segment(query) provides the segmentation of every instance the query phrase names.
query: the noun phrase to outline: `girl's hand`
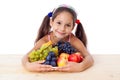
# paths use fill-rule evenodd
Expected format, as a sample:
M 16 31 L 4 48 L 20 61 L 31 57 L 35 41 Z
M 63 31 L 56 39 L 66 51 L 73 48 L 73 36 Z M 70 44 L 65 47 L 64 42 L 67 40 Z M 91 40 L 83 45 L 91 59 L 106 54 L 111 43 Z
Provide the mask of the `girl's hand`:
M 28 71 L 37 72 L 44 72 L 53 71 L 53 69 L 51 65 L 45 65 L 40 63 L 43 63 L 45 61 L 37 61 L 35 62 L 30 62 L 32 63 L 28 62 L 26 64 L 26 68 Z
M 62 72 L 80 72 L 80 66 L 79 68 L 80 64 L 81 63 L 71 62 L 67 62 L 67 64 L 65 66 L 61 67 L 57 67 L 56 70 Z

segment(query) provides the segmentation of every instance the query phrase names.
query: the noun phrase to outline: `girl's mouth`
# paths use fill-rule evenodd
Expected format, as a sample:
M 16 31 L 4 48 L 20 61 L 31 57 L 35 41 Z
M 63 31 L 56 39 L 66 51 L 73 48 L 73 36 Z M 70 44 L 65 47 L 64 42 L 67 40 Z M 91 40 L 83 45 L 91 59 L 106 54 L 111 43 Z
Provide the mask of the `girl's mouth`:
M 56 31 L 57 33 L 61 35 L 65 35 L 65 33 L 64 32 Z

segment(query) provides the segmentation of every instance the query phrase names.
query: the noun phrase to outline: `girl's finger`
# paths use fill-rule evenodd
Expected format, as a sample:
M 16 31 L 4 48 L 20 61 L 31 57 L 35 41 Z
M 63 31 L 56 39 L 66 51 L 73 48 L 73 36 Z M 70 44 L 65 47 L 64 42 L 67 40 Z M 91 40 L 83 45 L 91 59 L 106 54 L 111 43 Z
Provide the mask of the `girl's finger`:
M 42 61 L 37 61 L 35 62 L 40 64 L 45 62 L 45 60 L 40 60 Z

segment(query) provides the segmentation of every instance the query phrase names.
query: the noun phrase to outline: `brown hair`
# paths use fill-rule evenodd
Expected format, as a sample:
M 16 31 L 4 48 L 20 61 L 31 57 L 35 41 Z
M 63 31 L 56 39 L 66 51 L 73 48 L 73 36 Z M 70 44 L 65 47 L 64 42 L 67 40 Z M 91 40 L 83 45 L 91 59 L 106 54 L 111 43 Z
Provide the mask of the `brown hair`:
M 50 23 L 50 18 L 47 14 L 44 18 L 42 23 L 39 29 L 37 37 L 35 41 L 35 43 L 44 36 L 48 34 L 49 33 L 51 28 Z M 73 17 L 73 24 L 75 27 L 75 22 L 77 18 L 77 15 L 75 11 L 71 8 L 62 6 L 63 7 L 58 7 L 57 9 L 53 11 L 52 18 L 53 22 L 54 20 L 57 16 L 58 15 L 62 12 L 65 11 L 70 13 Z M 86 48 L 87 40 L 86 35 L 82 25 L 80 22 L 77 26 L 75 34 L 75 36 L 81 40 L 85 46 Z

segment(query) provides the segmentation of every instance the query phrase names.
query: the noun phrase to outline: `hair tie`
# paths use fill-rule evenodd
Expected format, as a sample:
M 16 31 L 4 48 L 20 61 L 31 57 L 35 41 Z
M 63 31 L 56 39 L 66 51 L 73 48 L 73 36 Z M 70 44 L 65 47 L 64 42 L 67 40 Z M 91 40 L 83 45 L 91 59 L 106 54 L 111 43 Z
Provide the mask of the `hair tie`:
M 80 22 L 80 20 L 77 19 L 76 22 L 78 25 Z
M 50 12 L 48 13 L 48 17 L 52 17 L 52 14 L 54 13 Z

